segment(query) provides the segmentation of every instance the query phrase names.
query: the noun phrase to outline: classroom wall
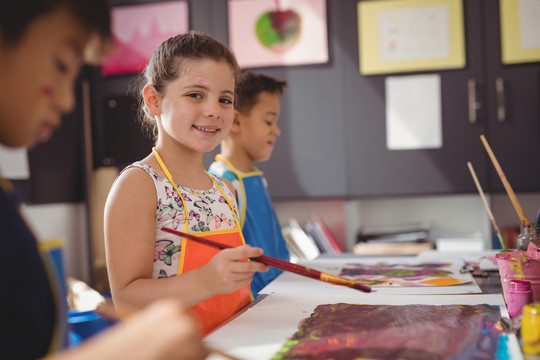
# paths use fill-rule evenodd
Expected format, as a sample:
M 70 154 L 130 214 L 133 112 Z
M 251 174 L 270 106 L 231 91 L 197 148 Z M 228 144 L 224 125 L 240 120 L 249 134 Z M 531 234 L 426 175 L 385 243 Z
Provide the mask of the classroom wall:
M 486 248 L 490 246 L 491 231 L 488 217 L 477 194 L 455 194 L 455 195 L 365 199 L 353 198 L 302 200 L 275 200 L 275 206 L 281 223 L 286 224 L 291 217 L 303 224 L 315 210 L 325 220 L 339 241 L 351 251 L 359 229 L 366 226 L 379 226 L 402 222 L 428 222 L 432 224 L 435 236 L 448 236 L 458 234 L 466 234 L 481 231 Z M 287 92 L 292 100 L 285 99 L 283 103 L 283 118 L 297 119 L 302 116 L 314 117 L 321 114 L 320 126 L 313 126 L 308 129 L 298 125 L 291 125 L 290 133 L 298 132 L 306 135 L 306 142 L 315 143 L 313 139 L 319 139 L 323 131 L 345 134 L 344 129 L 325 120 L 345 115 L 338 102 L 324 105 L 323 114 L 315 106 L 292 108 L 291 103 L 304 104 L 313 99 L 343 97 L 336 90 L 343 92 L 339 68 L 347 55 L 356 62 L 356 54 L 350 55 L 351 51 L 335 33 L 331 31 L 329 40 L 331 61 L 320 66 L 306 66 L 266 69 L 270 75 L 286 78 L 291 82 Z M 90 282 L 90 248 L 88 234 L 87 205 L 79 199 L 84 196 L 82 183 L 83 169 L 74 165 L 78 178 L 72 175 L 73 183 L 82 185 L 70 199 L 30 206 L 27 211 L 42 239 L 60 236 L 66 240 L 66 274 Z M 227 1 L 222 0 L 191 0 L 190 5 L 190 20 L 192 28 L 212 34 L 227 43 L 226 16 Z M 58 152 L 66 155 L 81 154 L 75 151 L 66 152 L 62 132 L 79 148 L 81 141 L 72 134 L 81 134 L 82 120 L 74 119 L 66 122 L 51 142 L 36 149 L 35 153 L 43 156 L 34 162 L 41 165 L 59 178 L 60 171 L 51 167 L 49 161 L 66 167 L 64 161 L 56 161 L 47 148 L 58 144 Z M 519 220 L 505 193 L 489 196 L 494 214 L 501 227 L 518 225 Z M 101 98 L 121 94 L 129 80 L 123 76 L 105 81 L 92 89 L 99 105 L 103 103 Z M 540 205 L 540 193 L 518 194 L 529 220 L 533 220 Z M 329 29 L 339 29 L 342 24 L 340 7 L 329 7 Z M 291 155 L 296 150 L 278 145 L 275 154 L 284 153 L 295 166 L 291 171 L 299 171 L 309 163 L 296 163 Z M 286 184 L 293 192 L 296 188 L 309 187 L 308 195 L 322 186 L 322 177 L 308 179 L 314 183 L 294 185 Z M 332 165 L 338 167 L 327 171 L 334 176 L 345 167 L 338 152 L 333 158 Z M 321 139 L 316 146 L 325 146 L 326 150 L 332 153 L 345 144 L 326 144 Z M 116 5 L 149 2 L 145 0 L 115 0 Z M 34 191 L 35 193 L 49 196 L 60 190 L 65 193 L 66 188 L 57 187 L 54 192 Z M 96 107 L 94 116 L 105 118 Z M 330 86 L 319 90 L 320 81 Z M 78 158 L 71 162 L 81 166 Z M 271 186 L 282 186 L 277 182 L 271 182 Z M 325 96 L 312 96 L 315 91 Z M 288 181 L 287 177 L 282 177 L 284 182 Z M 304 143 L 295 143 L 298 147 Z

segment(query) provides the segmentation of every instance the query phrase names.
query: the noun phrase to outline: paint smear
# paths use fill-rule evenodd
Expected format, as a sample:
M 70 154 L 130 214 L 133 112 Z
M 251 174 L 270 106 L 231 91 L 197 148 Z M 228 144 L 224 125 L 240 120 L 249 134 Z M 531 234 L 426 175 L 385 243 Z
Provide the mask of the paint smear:
M 299 325 L 299 329 L 274 356 L 272 360 L 300 360 L 305 359 L 316 360 L 331 359 L 335 360 L 370 359 L 412 359 L 416 360 L 433 359 L 511 359 L 507 345 L 507 335 L 503 333 L 498 325 L 500 310 L 496 307 L 484 304 L 478 305 L 366 305 L 337 303 L 318 305 L 309 318 L 304 319 Z
M 448 286 L 460 284 L 463 282 L 459 279 L 458 279 L 451 277 L 445 277 L 443 278 L 438 278 L 422 281 L 421 282 L 422 284 L 440 286 Z
M 200 82 L 204 85 L 209 85 L 209 81 L 202 77 L 195 77 L 195 81 Z
M 363 285 L 374 286 L 399 286 L 403 287 L 426 286 L 448 286 L 469 283 L 471 280 L 469 275 L 460 274 L 459 269 L 459 265 L 452 263 L 437 263 L 431 262 L 429 263 L 381 263 L 375 264 L 347 263 L 342 269 L 339 275 L 357 281 Z
M 526 253 L 517 251 L 516 256 L 515 256 L 514 260 L 510 266 L 511 270 L 514 274 L 514 279 L 521 279 L 521 280 L 525 279 L 524 273 L 523 270 L 523 262 L 527 262 L 527 258 Z

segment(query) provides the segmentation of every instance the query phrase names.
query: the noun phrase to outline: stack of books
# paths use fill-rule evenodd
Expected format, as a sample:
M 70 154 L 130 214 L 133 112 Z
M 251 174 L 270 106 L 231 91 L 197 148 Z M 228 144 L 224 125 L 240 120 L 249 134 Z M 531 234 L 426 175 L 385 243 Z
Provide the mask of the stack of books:
M 343 250 L 322 219 L 318 216 L 314 216 L 306 224 L 304 229 L 295 219 L 291 219 L 288 224 L 282 228 L 282 232 L 291 256 L 291 261 L 306 260 L 312 260 L 322 254 L 336 254 L 343 253 Z
M 371 255 L 390 254 L 404 254 L 411 255 L 435 248 L 435 243 L 429 240 L 429 226 L 422 224 L 407 224 L 375 228 L 367 228 L 360 232 L 357 237 L 357 242 L 352 251 L 356 254 L 367 254 Z

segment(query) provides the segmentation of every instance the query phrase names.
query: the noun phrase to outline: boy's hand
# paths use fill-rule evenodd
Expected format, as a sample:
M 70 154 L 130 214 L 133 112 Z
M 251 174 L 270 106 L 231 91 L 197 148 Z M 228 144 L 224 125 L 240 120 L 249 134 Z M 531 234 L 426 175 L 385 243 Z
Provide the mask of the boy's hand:
M 268 266 L 264 264 L 254 261 L 246 261 L 247 258 L 257 257 L 263 255 L 263 249 L 252 247 L 248 245 L 244 245 L 235 248 L 220 250 L 204 267 L 206 280 L 209 286 L 213 289 L 215 294 L 226 294 L 237 290 L 247 285 L 251 282 L 253 274 L 258 271 L 263 272 L 268 271 Z
M 208 352 L 201 340 L 195 320 L 184 312 L 184 307 L 175 299 L 157 300 L 146 308 L 131 315 L 128 319 L 85 341 L 76 349 L 56 354 L 42 360 L 85 360 L 89 359 L 112 360 L 121 359 L 154 360 L 201 360 L 207 358 Z

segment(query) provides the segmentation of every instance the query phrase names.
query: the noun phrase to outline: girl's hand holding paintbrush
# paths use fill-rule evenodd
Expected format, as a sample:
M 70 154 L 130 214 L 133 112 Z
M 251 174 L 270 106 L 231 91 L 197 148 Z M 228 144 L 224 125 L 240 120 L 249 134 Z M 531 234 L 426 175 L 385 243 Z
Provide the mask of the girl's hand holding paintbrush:
M 254 272 L 263 272 L 268 271 L 268 265 L 256 262 L 240 261 L 241 260 L 260 256 L 264 253 L 262 249 L 246 245 L 223 250 L 219 252 L 208 262 L 206 266 L 200 268 L 202 280 L 208 285 L 207 288 L 212 289 L 214 294 L 227 294 L 243 287 L 251 283 Z

